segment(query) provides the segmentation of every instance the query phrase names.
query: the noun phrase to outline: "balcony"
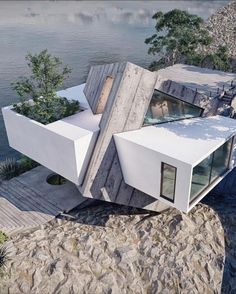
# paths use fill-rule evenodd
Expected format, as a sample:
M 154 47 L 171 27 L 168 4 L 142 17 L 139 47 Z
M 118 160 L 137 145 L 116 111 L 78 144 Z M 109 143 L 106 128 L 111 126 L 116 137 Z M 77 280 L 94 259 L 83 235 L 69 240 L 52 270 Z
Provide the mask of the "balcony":
M 71 116 L 46 125 L 40 123 L 30 119 L 13 111 L 11 106 L 3 107 L 2 111 L 7 133 L 9 144 L 11 147 L 22 153 L 69 180 L 77 185 L 81 185 L 99 132 L 99 123 L 102 115 L 93 115 L 88 104 L 83 92 L 84 84 L 58 92 L 58 95 L 71 99 L 77 99 L 84 110 Z

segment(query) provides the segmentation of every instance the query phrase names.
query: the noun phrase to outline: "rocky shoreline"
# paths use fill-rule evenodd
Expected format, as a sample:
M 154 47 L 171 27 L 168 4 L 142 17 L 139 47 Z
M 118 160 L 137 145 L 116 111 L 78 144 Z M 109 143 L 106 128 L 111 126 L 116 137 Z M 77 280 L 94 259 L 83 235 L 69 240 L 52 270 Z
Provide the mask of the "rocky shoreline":
M 181 213 L 175 209 L 170 209 L 162 214 L 155 213 L 148 214 L 144 211 L 111 204 L 104 204 L 74 212 L 75 220 L 56 219 L 34 231 L 13 237 L 7 244 L 10 255 L 7 271 L 9 275 L 1 282 L 1 294 L 36 293 L 60 293 L 64 294 L 75 293 L 184 293 L 221 293 L 221 284 L 223 275 L 225 250 L 224 237 L 224 230 L 219 218 L 213 209 L 201 203 L 187 215 Z
M 229 55 L 232 57 L 236 57 L 236 45 L 235 47 L 236 41 L 236 1 L 232 1 L 227 5 L 221 8 L 215 13 L 205 22 L 204 26 L 210 33 L 214 40 L 212 44 L 207 49 L 208 52 L 211 53 L 215 52 L 219 46 L 226 46 L 229 51 Z

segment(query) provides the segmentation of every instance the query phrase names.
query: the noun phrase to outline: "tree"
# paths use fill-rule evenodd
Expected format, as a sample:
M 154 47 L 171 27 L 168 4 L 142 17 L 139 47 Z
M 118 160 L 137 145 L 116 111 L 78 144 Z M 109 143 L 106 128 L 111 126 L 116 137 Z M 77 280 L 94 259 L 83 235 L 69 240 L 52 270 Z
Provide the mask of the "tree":
M 13 109 L 17 112 L 41 123 L 47 124 L 71 115 L 80 110 L 79 103 L 77 100 L 68 100 L 64 97 L 58 97 L 56 93 L 59 87 L 61 87 L 64 81 L 72 70 L 67 66 L 63 66 L 60 58 L 50 55 L 47 50 L 44 50 L 38 54 L 33 55 L 30 52 L 26 57 L 27 64 L 31 72 L 30 77 L 22 77 L 17 81 L 12 84 L 14 89 L 20 97 L 20 102 L 13 105 Z M 27 101 L 31 99 L 34 101 Z
M 51 98 L 56 96 L 56 92 L 62 85 L 64 81 L 68 76 L 71 71 L 71 69 L 67 66 L 62 67 L 62 63 L 60 59 L 48 53 L 47 48 L 38 54 L 32 55 L 34 54 L 29 53 L 26 57 L 27 64 L 31 72 L 32 73 L 30 77 L 22 77 L 17 81 L 12 84 L 14 89 L 21 98 L 21 100 L 36 99 L 40 97 Z
M 201 66 L 204 67 L 220 70 L 225 71 L 233 71 L 233 69 L 231 63 L 232 62 L 230 57 L 229 56 L 227 47 L 223 46 L 219 46 L 219 47 L 215 53 L 207 53 L 204 55 L 203 55 L 201 60 L 200 63 Z
M 210 44 L 213 41 L 206 29 L 202 28 L 203 19 L 196 15 L 190 14 L 188 12 L 175 9 L 164 14 L 160 12 L 155 13 L 152 18 L 156 20 L 156 26 L 155 24 L 156 33 L 145 40 L 146 44 L 150 45 L 148 53 L 153 55 L 158 54 L 160 59 L 149 66 L 153 69 L 157 69 L 165 66 L 172 65 L 179 62 L 185 63 L 192 62 L 192 55 L 196 61 L 200 56 L 195 52 L 199 46 L 205 46 Z

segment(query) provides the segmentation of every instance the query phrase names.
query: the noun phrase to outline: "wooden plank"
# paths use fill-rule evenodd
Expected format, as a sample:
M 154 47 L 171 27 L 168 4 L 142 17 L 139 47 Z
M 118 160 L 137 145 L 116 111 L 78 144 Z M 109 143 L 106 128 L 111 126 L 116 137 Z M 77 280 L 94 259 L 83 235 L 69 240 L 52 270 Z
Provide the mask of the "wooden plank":
M 100 124 L 100 133 L 81 191 L 84 196 L 128 205 L 134 190 L 133 188 L 125 184 L 123 178 L 113 138 L 112 137 L 114 133 L 137 129 L 141 127 L 156 84 L 159 87 L 162 81 L 159 79 L 157 80 L 157 73 L 150 72 L 132 64 L 128 63 L 124 65 L 120 65 L 118 72 L 114 80 L 113 86 L 107 101 Z M 134 193 L 140 193 L 139 191 Z
M 122 131 L 130 130 L 134 130 L 139 128 L 143 125 L 144 115 L 145 115 L 157 81 L 157 75 L 147 71 L 143 71 L 137 90 L 135 94 L 135 98 L 131 104 L 129 113 Z M 127 204 L 131 196 L 133 189 L 129 189 L 130 193 L 131 194 L 127 195 L 127 189 L 125 190 L 126 194 L 126 200 L 122 194 L 122 192 L 119 194 L 121 198 L 117 197 L 117 194 L 122 181 L 123 181 L 123 177 L 117 153 L 116 154 L 113 162 L 105 184 L 101 189 L 104 200 L 110 199 L 106 201 L 114 201 L 121 204 Z
M 132 187 L 128 185 L 122 180 L 120 185 L 119 190 L 116 197 L 115 202 L 119 204 L 126 205 L 129 203 L 133 193 L 135 189 Z
M 114 64 L 110 64 L 94 66 L 90 69 L 89 73 L 84 90 L 84 93 L 88 101 L 90 106 L 93 113 L 96 113 L 97 106 L 103 87 L 103 85 L 105 81 L 107 76 L 110 76 L 115 77 L 118 71 L 120 64 L 118 63 L 112 63 Z
M 101 188 L 102 195 L 104 199 L 104 200 L 108 201 L 115 202 L 117 194 L 119 190 L 123 177 L 119 161 L 118 155 L 119 154 L 115 153 L 115 157 L 113 161 L 105 184 L 104 187 Z
M 100 189 L 104 186 L 109 171 L 109 167 L 112 163 L 111 161 L 114 156 L 116 151 L 112 136 L 115 133 L 123 131 L 127 118 L 129 115 L 130 109 L 141 78 L 143 69 L 127 62 L 123 74 L 116 76 L 100 124 L 100 133 L 97 141 L 83 186 L 83 190 L 82 194 L 87 197 L 91 197 L 91 194 L 97 197 L 99 192 L 101 197 Z
M 55 216 L 56 214 L 51 213 L 37 202 L 34 203 L 34 199 L 30 199 L 29 195 L 24 194 L 19 191 L 18 193 L 10 186 L 12 185 L 8 185 L 7 190 L 2 190 L 2 187 L 0 187 L 1 194 L 13 204 L 13 205 L 19 207 L 17 208 L 24 211 L 30 211 L 32 215 L 37 216 L 39 216 L 34 213 L 41 212 L 45 213 L 45 215 L 51 215 Z M 21 195 L 25 195 L 25 197 L 23 196 Z M 42 218 L 43 221 L 43 217 L 39 217 Z

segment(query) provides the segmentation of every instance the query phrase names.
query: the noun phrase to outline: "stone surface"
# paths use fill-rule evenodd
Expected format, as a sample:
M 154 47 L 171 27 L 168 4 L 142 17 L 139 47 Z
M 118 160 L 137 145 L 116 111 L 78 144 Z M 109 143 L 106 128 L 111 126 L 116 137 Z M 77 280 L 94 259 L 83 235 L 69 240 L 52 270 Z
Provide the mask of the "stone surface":
M 236 48 L 235 44 L 236 40 L 236 1 L 232 1 L 227 5 L 221 8 L 209 18 L 206 22 L 204 26 L 208 29 L 211 35 L 214 39 L 213 43 L 208 50 L 210 52 L 215 52 L 219 46 L 225 46 L 229 49 L 229 54 L 234 57 L 236 56 Z
M 40 293 L 141 293 L 221 293 L 221 287 L 224 265 L 225 248 L 224 239 L 224 231 L 219 218 L 214 210 L 205 205 L 200 204 L 187 215 L 181 213 L 174 209 L 170 209 L 160 214 L 156 213 L 148 214 L 142 210 L 134 209 L 107 203 L 102 204 L 78 211 L 74 210 L 72 214 L 77 221 L 69 221 L 65 219 L 56 219 L 37 230 L 15 236 L 7 244 L 10 258 L 7 267 L 8 274 L 1 282 L 1 294 Z M 230 269 L 235 267 L 235 261 L 231 262 Z

